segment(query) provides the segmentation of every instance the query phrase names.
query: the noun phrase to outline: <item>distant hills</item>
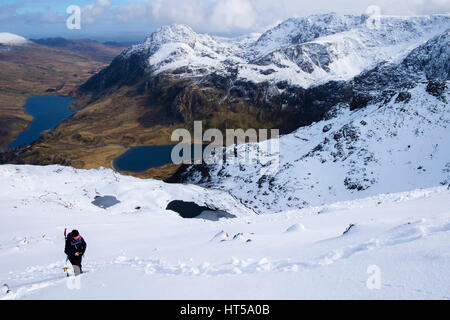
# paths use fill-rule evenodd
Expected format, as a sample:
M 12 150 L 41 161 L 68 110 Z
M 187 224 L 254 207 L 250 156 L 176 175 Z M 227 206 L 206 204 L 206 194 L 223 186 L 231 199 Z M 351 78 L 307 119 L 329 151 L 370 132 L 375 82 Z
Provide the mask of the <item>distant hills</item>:
M 94 40 L 86 39 L 78 39 L 76 40 L 59 37 L 54 38 L 32 39 L 30 40 L 40 45 L 68 50 L 82 54 L 88 56 L 89 58 L 108 63 L 117 55 L 117 49 L 123 50 L 124 46 L 117 42 L 99 42 Z

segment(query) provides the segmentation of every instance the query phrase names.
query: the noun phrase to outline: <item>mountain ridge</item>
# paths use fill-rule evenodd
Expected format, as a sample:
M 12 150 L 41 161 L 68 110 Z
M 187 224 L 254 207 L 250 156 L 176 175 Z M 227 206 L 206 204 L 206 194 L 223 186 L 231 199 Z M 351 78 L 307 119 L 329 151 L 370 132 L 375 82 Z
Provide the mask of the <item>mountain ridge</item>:
M 305 18 L 292 18 L 265 32 L 255 42 L 236 39 L 222 41 L 217 37 L 206 34 L 197 34 L 189 26 L 179 25 L 164 26 L 151 34 L 145 41 L 125 51 L 122 55 L 125 59 L 135 55 L 144 55 L 150 72 L 154 75 L 166 71 L 174 71 L 182 66 L 190 68 L 190 73 L 179 73 L 186 77 L 201 76 L 210 73 L 211 69 L 227 73 L 229 68 L 243 69 L 237 71 L 239 78 L 252 81 L 257 83 L 267 81 L 286 81 L 304 88 L 333 80 L 347 80 L 383 61 L 388 61 L 420 45 L 449 28 L 450 24 L 450 15 L 440 15 L 409 17 L 380 16 L 380 27 L 373 29 L 366 26 L 368 16 L 342 16 L 334 14 L 312 15 Z M 349 68 L 348 59 L 352 59 L 354 64 L 358 63 L 357 55 L 362 56 L 367 55 L 372 57 L 375 61 L 363 61 L 347 75 L 338 75 L 344 71 L 339 64 L 344 63 L 345 68 Z M 284 76 L 283 70 L 286 66 L 294 71 Z M 315 56 L 320 55 L 328 61 L 322 61 Z M 336 70 L 332 75 L 327 76 L 333 69 L 333 64 Z

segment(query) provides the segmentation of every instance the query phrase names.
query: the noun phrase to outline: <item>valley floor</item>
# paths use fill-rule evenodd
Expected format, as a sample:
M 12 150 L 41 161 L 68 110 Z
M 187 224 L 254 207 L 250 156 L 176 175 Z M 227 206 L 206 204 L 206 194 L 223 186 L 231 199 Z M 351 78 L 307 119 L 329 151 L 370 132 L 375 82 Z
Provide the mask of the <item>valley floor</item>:
M 385 195 L 274 214 L 256 215 L 244 210 L 239 214 L 239 207 L 216 191 L 120 176 L 109 170 L 77 170 L 55 166 L 41 167 L 0 165 L 0 282 L 9 284 L 10 293 L 0 293 L 1 299 L 450 299 L 450 190 L 445 186 Z M 233 212 L 238 218 L 215 221 L 181 218 L 176 213 L 164 210 L 168 201 L 182 197 L 195 199 L 197 193 L 202 201 L 216 201 Z M 86 273 L 80 277 L 79 287 L 73 277 L 67 278 L 62 269 L 65 265 L 63 229 L 77 228 L 89 244 L 83 266 Z M 106 211 L 91 204 L 96 195 L 114 195 L 122 202 Z M 369 289 L 372 279 L 379 280 L 380 289 Z M 344 234 L 350 225 L 355 225 Z

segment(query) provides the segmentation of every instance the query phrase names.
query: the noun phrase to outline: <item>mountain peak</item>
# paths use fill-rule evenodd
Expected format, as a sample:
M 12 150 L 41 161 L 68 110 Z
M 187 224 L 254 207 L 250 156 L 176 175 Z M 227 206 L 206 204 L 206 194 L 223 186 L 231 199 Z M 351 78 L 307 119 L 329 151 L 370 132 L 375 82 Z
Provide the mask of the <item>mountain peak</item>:
M 194 43 L 197 35 L 193 29 L 188 26 L 180 24 L 174 24 L 170 25 L 164 26 L 153 32 L 148 38 L 147 36 L 146 42 L 149 41 L 161 43 L 173 42 Z
M 197 35 L 193 29 L 188 26 L 180 24 L 173 24 L 160 27 L 160 28 L 155 31 L 142 42 L 138 44 L 133 46 L 125 52 L 125 56 L 129 56 L 133 54 L 138 52 L 143 53 L 149 56 L 159 50 L 164 44 L 173 43 L 182 43 L 186 44 L 192 48 L 195 46 Z

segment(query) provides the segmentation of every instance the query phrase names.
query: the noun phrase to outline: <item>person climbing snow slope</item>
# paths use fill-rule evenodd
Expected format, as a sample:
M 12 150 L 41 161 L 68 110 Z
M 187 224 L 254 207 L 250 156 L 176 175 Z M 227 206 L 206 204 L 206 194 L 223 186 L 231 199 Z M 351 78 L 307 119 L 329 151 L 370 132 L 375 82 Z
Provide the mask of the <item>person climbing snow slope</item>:
M 65 252 L 68 258 L 74 269 L 75 276 L 81 275 L 82 271 L 82 258 L 86 250 L 87 246 L 86 242 L 81 236 L 77 230 L 73 230 L 72 232 L 67 235 L 66 239 L 65 248 Z

